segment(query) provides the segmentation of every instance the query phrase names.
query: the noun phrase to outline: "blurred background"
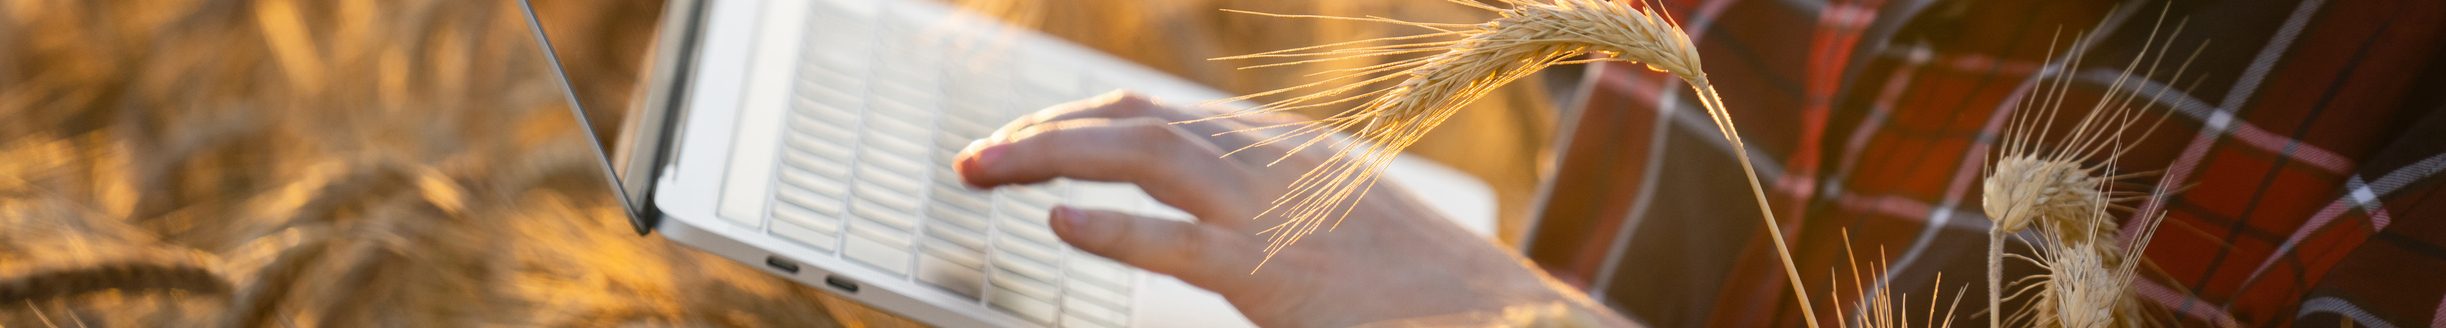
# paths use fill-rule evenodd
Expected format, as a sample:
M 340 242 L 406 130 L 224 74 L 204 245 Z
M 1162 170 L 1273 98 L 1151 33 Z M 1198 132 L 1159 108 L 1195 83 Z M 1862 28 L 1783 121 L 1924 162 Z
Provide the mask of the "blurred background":
M 482 325 L 895 326 L 909 323 L 719 258 L 631 232 L 604 188 L 563 95 L 535 48 L 516 1 L 90 0 L 0 0 L 0 326 L 251 326 Z M 1345 61 L 1260 71 L 1207 58 L 1417 32 L 1384 25 L 1275 18 L 1225 13 L 1218 9 L 1396 18 L 1440 22 L 1483 22 L 1488 13 L 1440 1 L 1396 0 L 1290 1 L 1245 0 L 946 0 L 974 11 L 1046 32 L 1230 92 L 1247 93 L 1303 83 L 1307 72 L 1371 64 Z M 1574 81 L 1565 67 L 1553 76 L 1519 83 L 1475 105 L 1411 151 L 1476 175 L 1498 191 L 1500 237 L 1511 245 L 1522 234 L 1554 130 L 1556 95 Z M 579 99 L 600 120 L 611 120 L 633 97 L 663 4 L 652 0 L 535 0 L 542 20 L 566 63 Z

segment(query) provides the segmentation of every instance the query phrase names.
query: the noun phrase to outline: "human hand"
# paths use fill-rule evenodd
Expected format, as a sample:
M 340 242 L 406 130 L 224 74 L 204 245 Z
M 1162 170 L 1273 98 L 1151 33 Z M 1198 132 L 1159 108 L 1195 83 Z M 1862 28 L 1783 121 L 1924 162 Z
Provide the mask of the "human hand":
M 1262 270 L 1251 272 L 1267 256 L 1257 232 L 1273 225 L 1269 220 L 1251 220 L 1293 181 L 1330 154 L 1318 146 L 1271 167 L 1265 165 L 1291 148 L 1274 144 L 1224 158 L 1222 153 L 1258 141 L 1261 135 L 1216 133 L 1289 122 L 1284 118 L 1252 117 L 1169 124 L 1211 115 L 1217 111 L 1166 106 L 1122 91 L 1091 99 L 1055 106 L 1012 122 L 961 153 L 954 166 L 967 183 L 981 188 L 1043 182 L 1056 178 L 1133 183 L 1160 202 L 1196 216 L 1196 223 L 1141 217 L 1126 213 L 1060 206 L 1053 210 L 1051 226 L 1059 237 L 1076 248 L 1156 273 L 1171 275 L 1193 285 L 1219 293 L 1253 321 L 1263 326 L 1344 326 L 1464 313 L 1499 311 L 1516 306 L 1564 304 L 1596 314 L 1614 324 L 1625 323 L 1575 291 L 1553 281 L 1512 252 L 1456 226 L 1387 181 L 1355 206 L 1338 230 L 1316 234 L 1279 252 Z

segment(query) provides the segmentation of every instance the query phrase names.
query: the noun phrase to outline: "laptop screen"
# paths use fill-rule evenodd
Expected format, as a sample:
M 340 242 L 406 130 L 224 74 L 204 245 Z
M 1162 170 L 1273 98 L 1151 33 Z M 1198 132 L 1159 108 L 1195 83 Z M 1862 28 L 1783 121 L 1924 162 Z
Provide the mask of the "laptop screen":
M 661 160 L 662 111 L 647 111 L 646 86 L 669 84 L 645 80 L 653 66 L 646 63 L 654 37 L 653 28 L 664 7 L 658 4 L 639 2 L 548 1 L 540 3 L 522 0 L 521 5 L 539 51 L 526 52 L 540 55 L 550 65 L 570 103 L 574 119 L 595 145 L 604 179 L 620 199 L 632 224 L 640 234 L 649 232 L 656 222 L 656 214 L 646 197 L 650 191 L 652 170 Z M 565 15 L 572 12 L 607 13 L 613 14 Z

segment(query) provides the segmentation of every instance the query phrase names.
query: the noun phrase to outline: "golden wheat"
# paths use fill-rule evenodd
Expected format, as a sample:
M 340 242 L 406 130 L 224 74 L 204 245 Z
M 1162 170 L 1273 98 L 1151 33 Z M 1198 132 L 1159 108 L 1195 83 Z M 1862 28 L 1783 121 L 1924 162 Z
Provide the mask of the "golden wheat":
M 580 154 L 593 145 L 577 138 L 560 90 L 552 84 L 514 1 L 473 5 L 444 1 L 171 0 L 132 6 L 100 1 L 0 1 L 0 38 L 0 118 L 0 187 L 0 297 L 29 300 L 41 309 L 0 311 L 0 323 L 112 326 L 379 326 L 384 325 L 537 326 L 579 317 L 619 320 L 638 310 L 676 326 L 731 317 L 738 326 L 822 326 L 848 315 L 827 315 L 829 294 L 660 240 L 634 237 Z M 578 76 L 581 98 L 620 100 L 634 80 L 635 53 L 611 45 L 651 33 L 611 34 L 566 19 L 621 7 L 653 20 L 655 4 L 537 1 L 553 33 L 578 32 L 560 46 L 598 54 L 570 62 L 573 75 L 613 67 L 630 73 Z M 604 17 L 600 25 L 649 32 L 654 24 Z M 611 85 L 616 93 L 588 93 L 587 84 Z M 159 258 L 198 252 L 212 257 Z
M 1325 80 L 1223 100 L 1238 101 L 1283 94 L 1294 96 L 1234 112 L 1182 123 L 1331 106 L 1354 106 L 1349 110 L 1317 120 L 1253 128 L 1225 133 L 1288 129 L 1226 154 L 1282 143 L 1296 143 L 1271 165 L 1320 144 L 1333 155 L 1305 173 L 1256 218 L 1278 215 L 1286 220 L 1260 232 L 1269 240 L 1266 259 L 1320 229 L 1332 230 L 1363 199 L 1392 159 L 1463 107 L 1501 86 L 1557 64 L 1615 61 L 1644 63 L 1651 70 L 1673 74 L 1689 84 L 1739 161 L 1808 325 L 1817 325 L 1806 292 L 1738 134 L 1719 96 L 1704 74 L 1696 48 L 1677 23 L 1651 5 L 1635 7 L 1628 3 L 1599 0 L 1500 0 L 1504 8 L 1471 0 L 1446 1 L 1499 14 L 1498 19 L 1478 24 L 1420 23 L 1387 18 L 1245 13 L 1285 17 L 1374 22 L 1421 28 L 1431 33 L 1351 41 L 1220 58 L 1224 60 L 1271 59 L 1277 62 L 1242 67 L 1248 69 L 1417 54 L 1431 55 L 1359 67 L 1324 71 Z M 1353 131 L 1351 140 L 1334 136 L 1336 131 Z
M 1910 327 L 1909 294 L 1895 295 L 1885 278 L 1891 275 L 1882 246 L 1874 266 L 1866 275 L 1861 272 L 1860 258 L 1854 253 L 1847 229 L 1843 232 L 1844 248 L 1851 275 L 1854 295 L 1859 298 L 1859 304 L 1852 313 L 1844 313 L 1842 294 L 1839 290 L 1829 292 L 1827 298 L 1838 318 L 1838 327 L 1849 328 L 1856 322 L 1858 327 L 1875 328 Z M 1943 273 L 1938 272 L 1928 295 L 1928 305 L 1922 318 L 1923 326 L 1934 327 L 1951 327 L 1955 311 L 1968 288 L 1958 288 L 1940 317 L 1937 309 L 1943 289 Z M 1840 285 L 1835 276 L 1835 272 L 1829 272 L 1829 289 Z M 1864 283 L 1862 277 L 1871 283 Z
M 102 292 L 144 293 L 174 291 L 200 295 L 221 295 L 232 288 L 217 269 L 219 261 L 212 255 L 164 243 L 138 227 L 111 219 L 108 211 L 87 205 L 93 202 L 70 195 L 83 194 L 72 190 L 88 189 L 78 166 L 96 156 L 79 150 L 80 141 L 40 137 L 27 137 L 0 144 L 0 158 L 13 159 L 0 164 L 0 251 L 0 287 L 0 303 L 11 304 L 60 299 Z
M 2006 300 L 2028 297 L 2028 306 L 2012 312 L 2009 316 L 1998 313 L 2001 324 L 2037 327 L 2134 327 L 2148 324 L 2148 314 L 2132 288 L 2137 281 L 2142 252 L 2150 242 L 2163 217 L 2162 213 L 2137 217 L 2142 228 L 2128 247 L 2120 246 L 2118 241 L 2104 238 L 2090 241 L 2077 241 L 2067 237 L 2084 232 L 2056 231 L 2059 226 L 2040 226 L 2034 229 L 2040 240 L 2029 241 L 2036 250 L 2032 257 L 2009 253 L 2007 257 L 2036 265 L 2046 273 L 2020 278 L 2013 282 L 2010 294 L 1992 299 Z M 2096 206 L 2089 212 L 2092 217 L 2111 218 L 2106 206 Z M 2108 231 L 2087 231 L 2094 236 Z
M 2012 114 L 1994 151 L 1983 170 L 1981 208 L 1994 222 L 1990 232 L 1988 256 L 1989 325 L 2086 327 L 2144 325 L 2145 316 L 2131 290 L 2143 251 L 2163 218 L 2162 213 L 2140 213 L 2126 201 L 2161 199 L 2169 191 L 2147 192 L 2117 189 L 2132 184 L 2124 181 L 2151 175 L 2155 172 L 2120 173 L 2114 164 L 2171 113 L 2149 118 L 2159 98 L 2170 91 L 2205 45 L 2191 53 L 2171 74 L 2177 81 L 2149 90 L 2125 90 L 2126 83 L 2154 78 L 2172 50 L 2172 36 L 2181 34 L 2183 24 L 2178 22 L 2163 44 L 2157 43 L 2164 20 L 2162 13 L 2141 50 L 2087 112 L 2059 130 L 2055 124 L 2077 75 L 2083 53 L 2090 50 L 2077 44 L 2066 51 L 2065 69 L 2048 71 Z M 2014 280 L 2009 292 L 2001 273 L 2005 258 L 2021 260 L 2042 268 L 2045 273 Z M 2116 235 L 2120 228 L 2114 212 L 2132 213 L 2140 233 L 2127 238 Z M 2009 237 L 2021 238 L 2035 249 L 2034 257 L 2004 252 L 2004 240 Z M 2029 305 L 2008 315 L 2001 309 L 2004 300 L 2029 297 Z M 2032 231 L 2038 241 L 2025 240 L 2022 231 Z M 2056 54 L 2048 53 L 2047 62 L 2054 62 Z

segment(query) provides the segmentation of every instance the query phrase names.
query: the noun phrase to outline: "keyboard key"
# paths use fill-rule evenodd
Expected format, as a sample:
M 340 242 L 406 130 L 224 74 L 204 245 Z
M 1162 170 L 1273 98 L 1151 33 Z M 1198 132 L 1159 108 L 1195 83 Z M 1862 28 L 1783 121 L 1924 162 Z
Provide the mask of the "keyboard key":
M 910 71 L 934 73 L 938 73 L 943 69 L 939 67 L 947 62 L 944 58 L 948 46 L 947 41 L 951 41 L 954 35 L 946 33 L 935 32 L 939 26 L 927 26 L 921 24 L 907 26 L 899 31 L 921 36 L 909 42 L 902 42 L 908 46 L 896 48 L 897 51 L 888 54 L 916 64 L 903 68 Z
M 823 174 L 817 174 L 809 169 L 804 169 L 796 164 L 789 164 L 780 169 L 780 181 L 783 181 L 783 186 L 788 186 L 805 191 L 805 198 L 824 198 L 824 201 L 833 201 L 837 203 L 849 197 L 849 181 L 841 181 L 841 179 L 831 179 Z M 835 211 L 826 211 L 831 215 L 840 215 L 839 206 L 828 206 Z
M 890 87 L 877 87 L 869 103 L 872 107 L 869 128 L 879 129 L 897 137 L 918 136 L 927 131 L 932 130 L 933 120 L 932 114 L 936 111 L 933 105 L 929 103 L 895 100 L 890 98 L 921 97 L 929 97 L 934 95 L 919 94 L 904 88 Z
M 823 51 L 809 51 L 813 64 L 823 67 L 844 70 L 853 69 L 868 61 L 869 53 L 848 49 L 835 49 Z M 844 42 L 841 44 L 854 43 L 856 42 Z M 855 47 L 848 45 L 843 45 L 847 47 Z
M 810 82 L 801 85 L 800 94 L 796 96 L 794 112 L 814 121 L 832 124 L 837 127 L 856 128 L 861 120 L 859 113 L 863 112 L 866 106 L 857 94 L 863 93 L 864 86 L 853 82 Z M 850 79 L 854 77 L 837 77 L 837 79 Z M 854 90 L 835 90 L 837 89 L 856 89 Z
M 870 122 L 868 131 L 870 138 L 862 141 L 866 147 L 879 150 L 877 152 L 905 158 L 915 158 L 924 156 L 931 147 L 919 144 L 925 134 L 932 132 L 930 129 L 922 129 L 896 122 L 886 119 Z M 894 133 L 891 135 L 876 135 L 879 133 Z M 924 165 L 909 165 L 913 167 L 921 167 Z M 920 172 L 914 169 L 905 172 Z
M 1111 289 L 1107 286 L 1101 286 L 1079 280 L 1075 276 L 1065 283 L 1065 288 L 1066 295 L 1069 299 L 1096 302 L 1102 304 L 1106 307 L 1115 309 L 1124 308 L 1129 304 L 1128 289 Z
M 823 70 L 807 70 L 805 74 L 814 75 L 803 77 L 799 84 L 800 93 L 792 99 L 797 102 L 794 108 L 800 114 L 819 121 L 839 124 L 852 128 L 857 127 L 860 121 L 860 113 L 866 112 L 871 101 L 864 96 L 872 86 L 863 81 L 870 78 L 863 74 L 819 73 Z
M 844 228 L 853 235 L 864 236 L 869 239 L 900 250 L 904 252 L 912 249 L 914 233 L 906 230 L 899 230 L 879 222 L 857 218 L 853 223 Z
M 1021 318 L 1041 324 L 1051 324 L 1056 313 L 1057 309 L 1054 304 L 1041 300 L 1033 299 L 997 285 L 986 293 L 986 303 L 994 307 Z
M 838 237 L 832 233 L 814 230 L 786 221 L 776 221 L 769 225 L 771 233 L 800 244 L 829 252 L 835 250 L 838 242 Z
M 798 81 L 797 92 L 791 99 L 791 113 L 818 122 L 832 124 L 836 127 L 847 128 L 856 128 L 865 107 L 864 97 L 860 96 L 867 87 L 862 81 L 863 77 L 834 73 L 827 73 L 820 70 L 809 70 L 808 74 L 817 75 Z
M 790 166 L 785 166 L 781 171 L 781 180 L 790 186 L 809 192 L 804 196 L 814 199 L 838 200 L 846 197 L 849 193 L 847 184 L 832 178 L 820 176 L 799 166 L 797 162 L 793 161 Z M 834 210 L 824 213 L 835 215 L 840 213 L 837 204 L 831 206 Z
M 933 199 L 939 207 L 961 210 L 974 214 L 982 215 L 990 212 L 990 195 L 966 190 L 967 187 L 960 185 L 956 176 L 938 176 L 938 181 L 946 182 L 936 184 L 933 188 Z
M 783 164 L 779 170 L 778 176 L 782 182 L 799 186 L 818 197 L 840 199 L 849 195 L 847 173 L 840 164 L 794 152 L 783 155 Z
M 926 171 L 922 164 L 894 155 L 885 155 L 877 151 L 868 151 L 862 160 L 861 168 L 867 170 L 858 173 L 859 180 L 879 183 L 893 192 L 908 196 L 914 196 L 922 190 L 922 183 L 916 180 L 925 176 Z
M 857 262 L 863 263 L 896 276 L 906 275 L 911 257 L 904 238 L 896 245 L 870 239 L 870 235 L 854 233 L 844 239 L 843 254 Z
M 934 286 L 965 296 L 973 300 L 980 296 L 984 287 L 986 278 L 980 269 L 962 266 L 938 256 L 928 254 L 919 256 L 916 279 L 923 283 Z
M 784 153 L 784 160 L 788 166 L 807 170 L 819 174 L 828 179 L 835 180 L 850 176 L 849 171 L 851 166 L 844 161 L 850 156 L 851 150 L 845 145 L 817 142 L 797 142 L 788 142 L 789 149 Z M 798 138 L 797 135 L 789 138 Z
M 1048 216 L 1044 215 L 1026 215 L 1014 216 L 1006 215 L 999 218 L 997 225 L 1004 235 L 1036 244 L 1051 246 L 1057 246 L 1058 236 L 1053 233 L 1047 224 Z
M 981 252 L 986 249 L 983 234 L 979 232 L 966 231 L 961 228 L 938 224 L 928 224 L 925 229 L 926 233 L 930 238 L 943 241 L 971 252 Z
M 1022 241 L 1012 238 L 997 238 L 992 241 L 993 248 L 1002 252 L 998 254 L 1004 257 L 1012 256 L 1043 264 L 1059 263 L 1060 259 L 1059 250 L 1051 246 Z M 1056 276 L 1049 273 L 1035 276 L 1049 279 Z M 1039 271 L 1051 272 L 1052 267 L 1046 267 Z
M 880 54 L 888 57 L 887 62 L 895 65 L 877 65 L 875 69 L 893 74 L 895 82 L 906 82 L 918 85 L 936 85 L 939 81 L 936 77 L 942 74 L 944 46 L 928 37 L 914 40 L 905 40 L 887 45 Z
M 859 149 L 859 138 L 854 135 L 837 135 L 837 137 L 827 137 L 827 132 L 811 132 L 800 127 L 791 127 L 787 135 L 783 135 L 783 143 L 786 149 L 795 149 L 795 152 L 836 164 L 846 164 L 849 160 L 849 154 L 856 154 L 856 149 Z M 810 122 L 810 125 L 824 125 L 824 122 Z
M 878 108 L 888 109 L 880 113 L 898 115 L 922 115 L 927 118 L 937 112 L 935 98 L 940 97 L 939 88 L 930 82 L 900 81 L 892 81 L 888 83 L 879 83 L 873 90 L 875 96 L 869 100 L 884 106 Z M 888 73 L 895 76 L 900 73 Z
M 932 153 L 943 163 L 948 163 L 951 158 L 966 147 L 968 143 L 980 138 L 973 136 L 967 136 L 945 131 L 934 134 L 935 147 Z M 950 129 L 952 124 L 950 120 L 945 120 L 943 128 Z M 943 168 L 948 168 L 948 165 L 942 165 Z
M 1054 247 L 1060 245 L 1058 237 L 1040 222 L 1036 223 L 1022 223 L 1013 219 L 999 220 L 998 231 L 1002 232 L 1003 240 L 1010 240 L 1016 243 L 1024 243 L 1041 247 Z M 1053 257 L 1044 257 L 1048 259 Z
M 944 223 L 971 231 L 989 231 L 988 222 L 984 216 L 941 202 L 933 203 L 928 212 L 929 217 L 935 222 Z
M 964 118 L 945 118 L 941 128 L 943 132 L 961 140 L 950 144 L 954 147 L 964 147 L 968 141 L 980 138 L 989 135 L 1000 126 L 990 123 L 986 123 Z M 959 149 L 953 148 L 954 152 Z
M 1003 262 L 997 260 L 994 264 L 993 276 L 989 280 L 989 284 L 1019 293 L 1029 298 L 1048 301 L 1056 299 L 1058 295 L 1058 286 L 1053 284 L 1049 281 L 1026 276 L 1013 270 Z
M 862 161 L 855 180 L 865 184 L 864 188 L 886 188 L 884 192 L 913 198 L 926 193 L 924 181 L 932 175 L 921 167 L 915 167 L 915 162 L 898 156 L 883 155 L 871 150 Z
M 805 51 L 803 59 L 808 65 L 842 69 L 853 69 L 863 67 L 875 59 L 868 47 L 876 43 L 872 38 L 873 29 L 863 27 L 868 25 L 856 22 L 857 18 L 842 18 L 852 22 L 836 21 L 821 28 L 807 28 L 811 33 L 806 35 L 808 44 L 828 45 L 823 51 Z M 817 10 L 819 14 L 829 11 Z
M 842 26 L 874 26 L 870 21 L 881 18 L 887 4 L 859 1 L 819 1 L 811 10 L 822 13 L 829 13 L 836 17 L 841 17 L 848 22 L 841 22 Z
M 876 122 L 870 122 L 865 136 L 860 145 L 867 155 L 876 155 L 889 156 L 902 161 L 912 161 L 923 158 L 928 154 L 925 147 L 918 145 L 918 141 L 910 140 L 923 135 L 926 131 L 912 132 L 888 132 L 890 133 L 902 133 L 898 135 L 885 135 L 886 131 Z M 922 168 L 922 165 L 902 165 L 895 168 L 902 172 L 914 173 L 923 171 L 914 168 Z M 866 162 L 875 162 L 870 159 L 860 158 Z
M 845 148 L 852 147 L 859 142 L 860 119 L 853 113 L 849 114 L 828 113 L 826 109 L 815 108 L 809 109 L 804 108 L 796 111 L 786 118 L 786 128 L 797 138 L 792 142 L 803 142 L 827 144 L 834 148 Z M 824 105 L 810 105 L 818 108 Z
M 791 201 L 772 208 L 772 215 L 777 219 L 788 222 L 829 235 L 837 234 L 841 227 L 841 221 L 837 216 L 824 214 L 817 211 L 809 211 L 800 207 L 796 201 Z
M 1000 216 L 1016 223 L 1022 223 L 1035 226 L 1047 226 L 1052 204 L 1029 204 L 1013 200 L 1012 197 L 1005 197 L 1005 201 L 1001 202 Z
M 1131 273 L 1135 270 L 1111 265 L 1091 263 L 1105 261 L 1095 255 L 1087 254 L 1074 254 L 1065 263 L 1071 279 L 1091 282 L 1104 285 L 1110 288 L 1118 290 L 1126 290 L 1135 283 Z
M 775 198 L 785 205 L 814 212 L 810 217 L 817 217 L 834 218 L 843 213 L 843 204 L 838 196 L 823 196 L 816 192 L 810 192 L 797 183 L 791 183 L 775 190 Z M 829 185 L 820 183 L 815 185 Z
M 1061 327 L 1102 327 L 1119 328 L 1126 327 L 1126 324 L 1101 322 L 1096 319 L 1089 319 L 1076 313 L 1066 313 L 1061 316 L 1062 320 Z
M 892 192 L 914 197 L 927 193 L 925 182 L 932 174 L 923 165 L 921 161 L 901 156 L 870 156 L 861 167 L 863 171 L 859 172 L 859 180 L 875 184 L 875 187 L 889 187 Z
M 820 69 L 802 70 L 802 76 L 795 86 L 796 92 L 791 98 L 791 113 L 820 122 L 832 123 L 854 128 L 859 120 L 859 113 L 864 111 L 866 99 L 862 96 L 869 87 L 864 82 L 865 77 L 860 74 L 839 73 Z
M 937 241 L 939 242 L 930 242 L 921 247 L 923 253 L 949 263 L 977 270 L 985 270 L 987 262 L 984 250 L 980 249 L 972 249 Z
M 920 197 L 926 191 L 919 179 L 923 179 L 924 175 L 904 176 L 870 165 L 863 168 L 854 180 L 858 191 L 858 198 L 874 201 L 879 205 L 886 205 L 895 210 L 914 212 L 921 207 L 922 201 Z
M 821 109 L 801 110 L 799 115 L 795 115 L 790 118 L 790 128 L 792 132 L 804 134 L 807 138 L 793 141 L 832 145 L 836 147 L 842 147 L 857 142 L 856 129 L 858 122 L 854 116 L 838 120 L 829 113 L 823 113 Z
M 895 212 L 913 214 L 922 208 L 923 200 L 919 199 L 924 190 L 914 185 L 906 185 L 902 183 L 914 183 L 903 178 L 897 177 L 887 177 L 880 174 L 862 174 L 858 180 L 857 187 L 859 191 L 856 198 L 873 206 L 880 206 Z
M 850 194 L 847 190 L 851 175 L 850 165 L 833 160 L 820 158 L 794 149 L 783 153 L 782 177 L 786 183 L 791 181 L 785 179 L 799 179 L 806 183 L 807 189 L 831 197 L 844 197 Z
M 1047 189 L 1053 189 L 1046 187 L 1039 187 L 1037 188 L 1025 188 L 1015 189 L 1007 193 L 1016 204 L 1024 205 L 1039 208 L 1047 208 L 1061 201 L 1061 196 Z
M 894 65 L 880 65 L 873 67 L 878 71 L 891 72 L 895 78 L 891 81 L 918 83 L 922 85 L 933 85 L 938 81 L 933 77 L 942 74 L 941 66 L 943 62 L 942 55 L 944 47 L 931 38 L 918 38 L 913 40 L 905 39 L 885 45 L 878 54 L 886 56 L 885 62 Z
M 796 85 L 799 95 L 794 98 L 809 106 L 804 107 L 821 110 L 823 112 L 854 114 L 863 111 L 868 77 L 864 71 L 848 71 L 818 68 L 801 70 L 803 75 Z M 846 120 L 825 120 L 829 122 L 853 122 L 857 120 L 853 117 Z
M 902 232 L 914 231 L 918 219 L 901 211 L 873 205 L 866 198 L 862 198 L 849 210 L 861 223 L 870 222 Z
M 1076 298 L 1064 298 L 1062 310 L 1067 317 L 1080 317 L 1097 324 L 1117 326 L 1126 321 L 1128 315 L 1120 310 L 1106 305 L 1082 301 Z M 1069 320 L 1066 317 L 1065 324 L 1073 323 L 1077 320 Z
M 1008 102 L 994 103 L 969 99 L 954 99 L 947 102 L 947 117 L 961 118 L 986 127 L 983 131 L 989 132 L 993 129 L 999 127 L 1001 123 L 1010 121 L 1005 117 L 1006 107 L 1014 105 Z M 967 91 L 952 91 L 961 94 L 956 97 L 987 99 L 1007 99 L 1010 97 L 997 95 L 996 93 L 978 93 Z M 962 130 L 958 132 L 964 135 L 981 136 L 986 135 L 972 130 Z

